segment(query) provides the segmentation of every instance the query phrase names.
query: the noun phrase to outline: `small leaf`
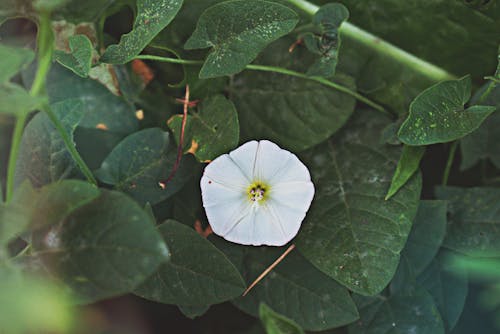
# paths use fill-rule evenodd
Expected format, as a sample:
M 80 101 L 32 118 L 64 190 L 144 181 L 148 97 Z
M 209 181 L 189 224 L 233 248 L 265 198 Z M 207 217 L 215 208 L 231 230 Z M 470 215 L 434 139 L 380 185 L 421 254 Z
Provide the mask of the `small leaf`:
M 160 267 L 157 272 L 136 289 L 135 293 L 144 298 L 167 304 L 174 304 L 193 307 L 214 304 L 229 300 L 240 295 L 245 290 L 245 285 L 239 273 L 232 263 L 214 246 L 208 241 L 200 236 L 192 229 L 178 222 L 172 220 L 168 220 L 157 228 L 168 244 L 171 251 L 171 260 Z
M 433 297 L 443 319 L 447 332 L 450 332 L 455 326 L 463 310 L 468 292 L 468 281 L 465 272 L 457 272 L 457 268 L 452 269 L 448 263 L 449 257 L 446 256 L 446 252 L 441 252 L 418 278 L 418 280 L 429 292 Z
M 200 72 L 200 78 L 207 78 L 234 74 L 243 70 L 246 65 L 252 62 L 266 45 L 291 31 L 299 21 L 297 14 L 287 7 L 276 3 L 260 0 L 232 0 L 217 4 L 204 11 L 198 21 L 196 29 L 185 45 L 186 50 L 214 47 L 212 51 L 208 56 Z
M 441 82 L 430 87 L 417 96 L 410 106 L 409 116 L 402 125 L 398 133 L 399 139 L 404 143 L 410 145 L 425 145 L 448 142 L 461 138 L 478 128 L 485 119 L 489 115 L 496 109 L 490 106 L 474 106 L 464 109 L 464 105 L 469 99 L 471 95 L 471 84 L 470 77 L 467 76 L 461 79 Z
M 199 112 L 188 116 L 186 125 L 184 141 L 185 151 L 194 154 L 197 159 L 202 162 L 212 160 L 236 147 L 239 139 L 239 125 L 237 112 L 232 102 L 228 100 L 222 95 L 215 95 L 204 100 L 199 108 Z M 182 115 L 174 115 L 168 122 L 169 129 L 171 129 L 178 145 L 179 136 L 182 123 Z
M 395 194 L 417 171 L 419 167 L 420 162 L 425 152 L 425 147 L 418 147 L 403 145 L 402 153 L 397 165 L 396 170 L 393 176 L 390 187 L 385 198 L 387 200 Z
M 421 185 L 420 173 L 415 174 L 389 201 L 384 199 L 400 153 L 400 147 L 384 144 L 381 139 L 382 131 L 391 121 L 383 115 L 377 115 L 370 111 L 356 113 L 346 129 L 334 137 L 332 142 L 317 146 L 303 155 L 311 171 L 313 182 L 316 188 L 315 198 L 298 237 L 297 246 L 302 254 L 318 268 L 325 273 L 357 293 L 365 295 L 374 295 L 383 290 L 394 276 L 399 260 L 399 253 L 403 249 L 412 225 L 418 207 Z
M 348 330 L 349 334 L 363 334 L 408 333 L 415 333 L 444 334 L 445 332 L 442 319 L 432 297 L 424 288 L 418 286 L 414 289 L 401 291 L 388 297 L 383 296 L 367 297 L 353 295 L 360 313 L 360 321 L 349 325 Z
M 443 245 L 445 247 L 467 255 L 481 257 L 497 257 L 500 252 L 500 189 L 496 188 L 478 187 L 470 188 L 448 187 L 438 187 L 436 190 L 436 198 L 449 201 L 449 210 L 450 216 L 447 227 L 447 233 Z
M 69 37 L 68 41 L 71 52 L 67 53 L 63 51 L 57 50 L 54 53 L 55 60 L 59 62 L 60 64 L 74 72 L 76 74 L 82 77 L 87 77 L 91 67 L 93 45 L 86 35 L 75 35 Z
M 77 170 L 76 165 L 66 147 L 60 135 L 47 115 L 44 112 L 36 114 L 26 127 L 22 137 L 14 178 L 15 185 L 19 185 L 25 180 L 29 180 L 36 187 L 40 187 L 44 185 L 64 179 L 80 175 Z M 75 129 L 85 115 L 82 102 L 72 99 L 53 104 L 51 107 L 54 114 L 59 119 L 66 129 L 68 136 L 72 138 Z
M 81 301 L 88 302 L 130 292 L 157 270 L 158 266 L 169 258 L 169 253 L 165 243 L 157 231 L 148 214 L 128 197 L 121 193 L 102 190 L 100 197 L 88 204 L 73 211 L 57 224 L 34 234 L 32 246 L 34 250 L 33 255 L 41 259 L 50 272 L 71 288 Z
M 123 64 L 131 60 L 137 55 L 152 41 L 154 37 L 170 23 L 176 15 L 182 5 L 183 0 L 137 0 L 137 15 L 131 32 L 122 36 L 120 40 L 119 44 L 109 46 L 101 57 L 100 61 L 106 63 L 119 64 Z
M 292 320 L 285 317 L 277 313 L 264 303 L 261 303 L 259 307 L 259 316 L 261 321 L 265 328 L 267 334 L 304 334 L 303 329 Z
M 210 306 L 204 305 L 198 305 L 194 306 L 186 305 L 179 305 L 178 307 L 180 311 L 181 311 L 183 315 L 191 319 L 194 319 L 206 313 L 208 310 Z
M 447 212 L 447 202 L 438 200 L 422 200 L 419 205 L 416 218 L 402 254 L 407 260 L 412 267 L 415 275 L 421 273 L 431 262 L 438 252 L 444 239 L 446 230 Z
M 17 73 L 26 66 L 33 61 L 34 57 L 34 52 L 28 49 L 12 47 L 0 44 L 0 85 L 6 82 Z M 1 8 L 0 10 L 0 21 L 1 19 Z
M 189 162 L 186 158 L 182 161 L 178 171 L 173 179 L 167 184 L 164 190 L 158 183 L 165 180 L 171 172 L 177 154 L 176 150 L 170 142 L 169 134 L 158 128 L 150 128 L 132 134 L 119 143 L 102 163 L 100 169 L 96 171 L 96 176 L 103 182 L 114 186 L 114 188 L 130 195 L 142 205 L 146 203 L 155 204 L 170 197 L 181 188 L 190 176 Z
M 0 114 L 4 113 L 12 115 L 18 117 L 24 116 L 40 107 L 46 99 L 39 97 L 32 97 L 25 89 L 20 86 L 16 84 L 9 83 L 0 84 Z
M 316 34 L 311 33 L 304 35 L 304 42 L 307 48 L 312 52 L 320 56 L 308 70 L 306 75 L 313 76 L 319 76 L 327 78 L 332 77 L 335 73 L 341 41 L 339 33 L 339 29 L 341 25 L 349 16 L 349 12 L 345 6 L 339 3 L 331 3 L 320 7 L 318 11 L 314 14 L 313 21 L 313 25 L 320 32 Z

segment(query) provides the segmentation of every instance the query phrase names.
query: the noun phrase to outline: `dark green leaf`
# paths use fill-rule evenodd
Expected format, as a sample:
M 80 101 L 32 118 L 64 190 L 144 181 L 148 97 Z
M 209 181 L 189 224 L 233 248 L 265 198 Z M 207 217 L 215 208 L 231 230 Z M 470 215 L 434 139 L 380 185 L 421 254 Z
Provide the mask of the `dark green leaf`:
M 117 189 L 130 195 L 142 205 L 146 203 L 155 204 L 171 196 L 181 188 L 190 176 L 190 161 L 184 158 L 174 178 L 167 184 L 165 190 L 159 185 L 159 181 L 165 181 L 172 169 L 177 155 L 176 149 L 170 143 L 169 134 L 158 128 L 150 128 L 135 133 L 125 138 L 122 142 L 118 144 L 103 162 L 96 175 L 102 182 L 112 185 Z
M 244 297 L 240 297 L 234 301 L 237 307 L 254 316 L 258 316 L 260 303 L 265 303 L 275 311 L 292 320 L 305 329 L 317 331 L 340 326 L 350 323 L 358 318 L 357 311 L 348 291 L 342 286 L 319 271 L 301 256 L 297 251 L 293 251 L 274 269 Z M 232 253 L 231 258 L 236 265 L 242 268 L 247 284 L 252 282 L 272 263 L 283 253 L 284 248 L 256 247 L 244 247 L 219 240 L 218 244 L 225 252 Z
M 399 261 L 399 253 L 403 248 L 411 228 L 417 209 L 421 185 L 421 178 L 419 173 L 415 175 L 389 200 L 384 200 L 401 148 L 380 143 L 382 130 L 389 124 L 389 119 L 372 111 L 365 111 L 355 114 L 347 129 L 334 137 L 333 141 L 316 147 L 305 154 L 305 160 L 311 170 L 313 181 L 316 187 L 316 194 L 297 241 L 298 248 L 316 267 L 357 293 L 365 295 L 373 295 L 378 293 L 388 284 L 395 272 Z
M 412 267 L 416 276 L 426 268 L 436 255 L 443 241 L 446 232 L 447 210 L 447 202 L 438 200 L 421 200 L 418 208 L 417 215 L 408 239 L 402 254 L 408 261 Z
M 27 179 L 36 187 L 38 187 L 67 178 L 79 175 L 76 165 L 66 147 L 60 135 L 55 128 L 52 122 L 46 114 L 41 112 L 36 115 L 28 124 L 23 134 L 16 166 L 15 175 L 15 184 L 18 185 Z M 75 129 L 84 116 L 84 106 L 80 101 L 72 99 L 53 104 L 51 107 L 54 114 L 61 122 L 64 126 L 70 138 L 72 138 Z
M 500 189 L 496 188 L 477 187 L 473 188 L 445 187 L 437 187 L 436 192 L 437 198 L 449 201 L 449 210 L 450 216 L 447 227 L 447 233 L 443 245 L 445 247 L 470 256 L 489 257 L 496 257 L 500 252 Z
M 122 36 L 119 44 L 109 46 L 101 57 L 101 62 L 117 64 L 123 64 L 131 60 L 142 51 L 157 34 L 170 23 L 182 6 L 183 0 L 137 0 L 137 17 L 135 18 L 134 25 L 131 32 Z
M 76 74 L 82 77 L 87 77 L 91 67 L 93 45 L 86 35 L 82 35 L 78 35 L 70 36 L 68 40 L 71 53 L 67 53 L 63 51 L 57 50 L 54 53 L 54 57 L 60 64 L 74 72 Z
M 171 251 L 171 260 L 160 267 L 157 272 L 136 289 L 135 293 L 145 298 L 167 304 L 174 304 L 193 307 L 218 303 L 228 300 L 240 295 L 245 290 L 245 285 L 238 271 L 230 261 L 215 247 L 208 241 L 200 236 L 192 229 L 171 219 L 159 226 L 159 230 Z
M 196 29 L 185 45 L 185 49 L 201 49 L 213 47 L 212 51 L 208 56 L 200 72 L 200 78 L 207 78 L 234 74 L 243 70 L 245 66 L 253 61 L 266 45 L 291 31 L 298 22 L 298 16 L 293 10 L 279 4 L 261 0 L 233 0 L 217 4 L 207 9 L 200 17 Z
M 311 33 L 304 35 L 304 41 L 307 48 L 314 53 L 321 56 L 308 70 L 307 74 L 311 76 L 321 76 L 326 78 L 334 76 L 338 58 L 338 53 L 341 45 L 341 41 L 338 30 L 341 24 L 349 18 L 349 13 L 346 7 L 339 3 L 330 3 L 319 8 L 313 18 L 313 24 L 318 31 L 316 34 Z
M 418 281 L 427 289 L 434 299 L 439 310 L 446 328 L 447 332 L 451 331 L 455 326 L 463 310 L 468 291 L 468 281 L 464 272 L 457 272 L 456 268 L 452 270 L 448 262 L 449 259 L 444 252 L 439 254 L 418 278 Z
M 92 202 L 75 210 L 56 225 L 36 233 L 33 237 L 33 255 L 41 259 L 53 275 L 59 277 L 83 301 L 87 302 L 130 292 L 155 271 L 159 265 L 167 260 L 169 256 L 168 249 L 147 213 L 137 204 L 124 194 L 103 190 L 100 196 Z
M 359 334 L 366 333 L 375 334 L 398 333 L 410 333 L 445 334 L 443 322 L 432 297 L 426 290 L 421 287 L 416 287 L 415 289 L 399 292 L 388 297 L 382 296 L 370 297 L 366 297 L 355 295 L 354 297 L 360 313 L 360 321 L 349 325 L 349 334 Z
M 200 161 L 210 161 L 236 147 L 239 139 L 239 129 L 238 116 L 233 103 L 221 95 L 216 95 L 203 101 L 199 109 L 199 112 L 189 115 L 186 124 L 184 141 L 185 151 L 189 150 Z M 182 115 L 175 115 L 167 122 L 174 135 L 178 145 L 178 140 L 182 123 Z
M 23 48 L 18 48 L 7 46 L 0 44 L 0 84 L 1 84 L 7 81 L 27 65 L 34 59 L 34 54 L 31 50 Z M 0 25 L 1 23 L 1 7 L 0 9 Z
M 180 311 L 181 311 L 183 315 L 191 319 L 194 319 L 206 313 L 208 310 L 210 306 L 203 305 L 201 306 L 197 306 L 179 305 L 178 307 Z
M 392 178 L 391 185 L 389 189 L 385 198 L 386 200 L 393 196 L 417 171 L 419 167 L 422 158 L 425 152 L 425 147 L 403 145 L 403 147 L 400 158 L 397 165 L 396 170 Z
M 41 106 L 45 99 L 40 97 L 32 97 L 25 89 L 20 86 L 16 84 L 9 83 L 0 84 L 0 113 L 5 113 L 13 115 L 17 117 L 24 116 L 30 112 L 35 110 Z
M 259 316 L 261 321 L 265 328 L 267 334 L 305 334 L 301 327 L 292 320 L 287 318 L 279 314 L 274 311 L 264 303 L 261 303 L 259 307 Z
M 469 100 L 471 93 L 471 84 L 470 77 L 468 76 L 461 79 L 441 82 L 427 89 L 414 99 L 410 106 L 409 116 L 402 125 L 398 133 L 399 139 L 403 142 L 410 145 L 425 145 L 448 142 L 461 138 L 478 128 L 487 116 L 493 112 L 496 108 L 489 106 L 474 106 L 464 109 L 465 103 Z

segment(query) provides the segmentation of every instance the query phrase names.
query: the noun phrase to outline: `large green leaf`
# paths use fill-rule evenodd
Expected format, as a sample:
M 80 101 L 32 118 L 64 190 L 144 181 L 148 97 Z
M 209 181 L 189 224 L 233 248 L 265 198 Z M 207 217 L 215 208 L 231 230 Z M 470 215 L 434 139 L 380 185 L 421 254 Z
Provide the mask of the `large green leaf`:
M 387 193 L 386 198 L 387 200 L 391 197 L 417 172 L 419 168 L 420 162 L 425 152 L 425 147 L 412 146 L 404 145 L 396 169 L 392 178 L 391 185 Z
M 388 284 L 395 272 L 399 261 L 399 253 L 403 248 L 412 225 L 417 209 L 421 185 L 420 173 L 415 175 L 389 200 L 384 199 L 400 153 L 400 147 L 383 144 L 381 138 L 382 130 L 390 123 L 389 119 L 372 111 L 364 111 L 356 114 L 346 129 L 334 137 L 332 141 L 316 147 L 304 154 L 305 160 L 311 170 L 313 181 L 316 187 L 316 194 L 297 241 L 298 248 L 316 267 L 357 293 L 365 295 L 373 295 L 378 293 Z
M 27 179 L 36 187 L 42 186 L 57 181 L 79 175 L 76 165 L 66 147 L 60 135 L 49 118 L 45 113 L 38 113 L 28 124 L 23 134 L 20 147 L 15 173 L 15 184 L 18 185 Z M 53 104 L 51 107 L 54 114 L 58 118 L 65 128 L 70 138 L 72 138 L 75 129 L 85 115 L 84 106 L 80 101 L 72 99 Z
M 418 286 L 413 289 L 406 289 L 396 293 L 388 297 L 384 296 L 367 297 L 355 295 L 354 298 L 360 313 L 360 321 L 352 324 L 348 328 L 350 334 L 363 334 L 412 333 L 445 334 L 444 326 L 438 310 L 431 295 L 424 289 Z
M 57 50 L 54 51 L 54 57 L 60 64 L 74 72 L 76 74 L 82 77 L 87 77 L 91 67 L 92 57 L 92 51 L 93 47 L 91 42 L 85 34 L 70 36 L 68 40 L 70 50 L 69 54 L 63 51 Z
M 441 82 L 427 89 L 414 99 L 410 106 L 409 116 L 402 125 L 398 133 L 399 139 L 403 142 L 410 145 L 425 145 L 448 142 L 461 138 L 478 128 L 488 115 L 489 115 L 496 109 L 491 106 L 472 106 L 466 109 L 464 107 L 471 95 L 471 84 L 470 77 L 468 76 L 461 79 Z
M 196 29 L 185 45 L 185 49 L 201 49 L 212 47 L 212 51 L 208 56 L 200 72 L 200 78 L 207 78 L 234 74 L 243 70 L 245 66 L 253 61 L 266 45 L 291 31 L 298 22 L 298 15 L 289 8 L 279 4 L 261 0 L 232 0 L 217 4 L 209 8 L 200 16 Z
M 305 334 L 301 327 L 292 320 L 287 318 L 277 313 L 264 303 L 259 305 L 259 315 L 260 319 L 266 330 L 266 334 Z
M 160 267 L 157 272 L 136 289 L 135 293 L 145 298 L 163 303 L 190 306 L 208 305 L 222 302 L 239 296 L 245 290 L 245 284 L 237 269 L 226 257 L 223 253 L 192 229 L 183 224 L 172 220 L 169 220 L 159 226 L 159 230 L 171 251 L 171 260 Z
M 431 262 L 438 252 L 445 237 L 447 217 L 447 205 L 446 201 L 434 200 L 422 200 L 419 205 L 416 218 L 402 254 L 407 260 L 413 268 L 415 276 L 421 273 Z
M 137 0 L 137 15 L 131 32 L 122 36 L 119 44 L 109 46 L 101 57 L 101 62 L 117 64 L 122 64 L 131 60 L 142 51 L 157 34 L 171 22 L 181 7 L 183 2 L 182 0 Z
M 257 138 L 269 139 L 283 147 L 293 151 L 300 151 L 322 142 L 342 127 L 354 110 L 355 102 L 354 98 L 331 88 L 312 81 L 275 73 L 263 72 L 245 72 L 235 77 L 230 88 L 230 98 L 235 103 L 241 127 L 241 140 L 245 141 Z M 258 58 L 258 62 L 268 65 L 277 65 L 300 71 L 304 71 L 313 60 L 310 53 L 304 50 L 298 50 L 290 56 L 287 50 L 289 45 L 294 41 L 290 38 L 282 38 L 269 46 L 263 54 Z M 340 73 L 332 80 L 354 89 L 353 79 Z
M 228 100 L 222 95 L 215 95 L 204 100 L 199 108 L 199 111 L 188 116 L 185 131 L 184 143 L 185 151 L 189 150 L 200 161 L 210 161 L 236 147 L 239 139 L 239 125 L 237 112 L 232 102 Z M 167 122 L 173 133 L 177 143 L 178 144 L 183 115 L 175 115 Z
M 254 316 L 258 316 L 260 303 L 265 303 L 275 311 L 292 320 L 305 329 L 317 331 L 341 326 L 350 323 L 358 318 L 357 311 L 348 291 L 336 282 L 316 269 L 295 250 L 287 256 L 284 260 L 245 296 L 233 301 L 237 307 Z M 222 249 L 241 270 L 247 283 L 251 283 L 272 263 L 283 253 L 284 248 L 256 247 L 243 247 L 217 239 L 216 245 Z
M 451 269 L 449 259 L 446 254 L 441 252 L 418 278 L 418 281 L 427 289 L 434 299 L 439 310 L 447 331 L 448 332 L 454 328 L 463 310 L 468 291 L 468 281 L 465 272 L 457 272 L 457 268 Z
M 23 48 L 18 48 L 7 46 L 0 44 L 0 83 L 3 83 L 7 81 L 27 65 L 34 59 L 34 54 L 31 50 Z M 1 13 L 0 15 L 0 24 L 1 22 Z
M 4 113 L 13 115 L 17 117 L 24 116 L 30 112 L 35 110 L 40 107 L 45 100 L 44 98 L 31 96 L 25 89 L 20 86 L 16 84 L 9 83 L 0 84 L 0 113 Z
M 83 301 L 91 301 L 130 292 L 157 270 L 158 266 L 169 258 L 169 253 L 165 243 L 155 227 L 149 215 L 137 204 L 122 193 L 103 190 L 97 199 L 73 211 L 57 224 L 34 234 L 32 246 L 34 251 L 33 255 L 41 260 L 53 275 L 61 279 Z
M 449 210 L 450 216 L 447 227 L 447 232 L 443 246 L 461 253 L 473 256 L 488 257 L 497 257 L 500 252 L 500 189 L 496 188 L 478 187 L 470 188 L 448 187 L 437 187 L 436 192 L 437 198 L 449 201 Z
M 172 169 L 176 159 L 177 153 L 175 147 L 170 143 L 169 134 L 158 128 L 150 128 L 132 134 L 119 143 L 102 163 L 100 168 L 95 175 L 103 182 L 114 186 L 114 188 L 128 194 L 142 204 L 146 203 L 155 204 L 175 194 L 184 184 L 191 175 L 189 157 L 184 158 L 174 178 L 168 182 L 164 190 L 159 184 L 160 181 L 165 181 Z

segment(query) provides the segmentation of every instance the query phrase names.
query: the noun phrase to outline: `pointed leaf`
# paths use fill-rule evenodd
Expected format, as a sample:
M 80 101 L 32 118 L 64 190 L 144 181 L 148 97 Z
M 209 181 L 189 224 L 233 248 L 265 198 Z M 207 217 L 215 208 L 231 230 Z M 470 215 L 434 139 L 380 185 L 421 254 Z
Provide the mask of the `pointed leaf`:
M 67 53 L 59 50 L 55 50 L 54 53 L 55 60 L 59 62 L 60 64 L 74 72 L 76 74 L 82 77 L 87 77 L 91 67 L 92 55 L 92 51 L 93 47 L 91 42 L 86 35 L 78 35 L 70 36 L 68 40 L 71 52 Z
M 191 319 L 194 319 L 200 316 L 201 316 L 207 312 L 210 306 L 204 305 L 198 305 L 194 306 L 188 305 L 179 305 L 178 307 L 180 311 L 181 311 L 183 315 Z
M 169 253 L 166 245 L 145 211 L 127 196 L 121 193 L 103 190 L 100 196 L 92 202 L 75 210 L 56 225 L 36 233 L 33 237 L 33 255 L 42 260 L 52 274 L 59 278 L 83 301 L 87 302 L 130 292 L 155 271 L 159 265 L 168 259 Z
M 23 116 L 35 110 L 41 106 L 45 100 L 45 98 L 37 97 L 32 97 L 25 89 L 18 85 L 9 83 L 0 84 L 0 114 L 5 113 L 10 114 L 17 117 Z
M 193 153 L 198 160 L 202 162 L 212 160 L 236 147 L 239 140 L 239 125 L 237 112 L 232 102 L 228 100 L 222 95 L 216 95 L 203 101 L 199 109 L 199 112 L 189 115 L 186 124 L 184 140 L 185 151 Z M 175 115 L 168 121 L 168 125 L 173 133 L 177 143 L 178 144 L 183 115 Z
M 176 221 L 169 220 L 158 227 L 161 234 L 171 250 L 171 260 L 159 267 L 158 271 L 136 289 L 135 293 L 142 297 L 162 303 L 184 305 L 193 307 L 201 305 L 208 305 L 223 302 L 239 296 L 245 290 L 245 285 L 238 271 L 230 261 L 214 246 L 210 242 L 203 238 L 192 229 Z
M 0 84 L 1 84 L 7 81 L 27 65 L 33 61 L 34 57 L 34 52 L 28 49 L 12 47 L 0 44 Z M 1 23 L 1 7 L 0 9 L 0 25 Z
M 447 187 L 437 187 L 436 192 L 437 198 L 450 201 L 448 207 L 450 215 L 447 227 L 447 233 L 443 245 L 445 247 L 470 256 L 487 257 L 496 257 L 500 252 L 500 189 L 496 188 L 477 187 L 471 188 Z
M 496 108 L 489 106 L 471 106 L 465 110 L 464 106 L 471 96 L 471 84 L 470 77 L 467 76 L 461 79 L 441 82 L 432 86 L 424 91 L 411 102 L 409 116 L 402 125 L 398 133 L 399 139 L 404 143 L 410 145 L 425 145 L 448 142 L 461 138 L 478 128 L 488 115 L 490 115 Z
M 261 303 L 259 307 L 259 316 L 261 321 L 265 328 L 267 334 L 304 334 L 304 330 L 292 320 L 285 317 L 279 314 L 274 311 L 264 303 Z
M 419 167 L 422 158 L 425 152 L 425 147 L 417 147 L 405 145 L 404 144 L 401 155 L 397 165 L 396 170 L 393 176 L 390 187 L 385 198 L 386 200 L 393 196 L 417 171 Z
M 100 61 L 106 63 L 119 64 L 123 64 L 131 60 L 142 51 L 157 34 L 170 23 L 182 6 L 183 0 L 137 0 L 137 15 L 131 32 L 122 36 L 119 44 L 109 46 L 101 57 Z
M 96 175 L 102 182 L 112 185 L 117 189 L 130 195 L 142 205 L 146 203 L 155 204 L 170 197 L 181 188 L 190 176 L 190 171 L 188 158 L 184 158 L 174 178 L 167 184 L 165 189 L 159 186 L 159 181 L 165 181 L 172 169 L 177 155 L 176 149 L 170 144 L 169 134 L 158 128 L 150 128 L 135 133 L 127 137 L 115 147 L 102 164 Z
M 299 21 L 297 14 L 289 8 L 276 3 L 260 0 L 233 0 L 220 3 L 209 8 L 200 16 L 196 29 L 185 45 L 186 50 L 214 47 L 212 51 L 208 56 L 200 72 L 200 78 L 207 78 L 234 74 L 243 70 L 246 65 L 252 62 L 266 45 L 291 31 Z
M 421 181 L 420 173 L 415 175 L 389 200 L 384 199 L 395 167 L 400 154 L 400 148 L 381 143 L 382 130 L 389 124 L 389 119 L 381 115 L 376 115 L 369 111 L 357 113 L 346 130 L 334 137 L 333 142 L 320 145 L 304 154 L 316 188 L 316 194 L 297 241 L 297 246 L 303 255 L 318 268 L 355 292 L 365 295 L 373 295 L 378 293 L 388 284 L 395 272 L 399 261 L 399 253 L 403 249 L 416 213 L 420 195 Z

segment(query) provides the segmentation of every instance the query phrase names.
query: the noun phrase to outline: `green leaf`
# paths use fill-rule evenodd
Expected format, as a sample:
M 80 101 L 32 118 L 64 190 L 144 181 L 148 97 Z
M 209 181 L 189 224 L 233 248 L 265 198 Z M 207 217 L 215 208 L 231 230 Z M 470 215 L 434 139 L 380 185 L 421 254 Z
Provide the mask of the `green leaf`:
M 131 60 L 143 50 L 153 39 L 158 33 L 170 23 L 182 6 L 183 0 L 137 0 L 137 15 L 131 32 L 122 36 L 120 40 L 119 44 L 109 46 L 101 57 L 100 62 L 116 64 L 123 64 Z
M 259 317 L 261 321 L 265 328 L 267 334 L 304 334 L 303 329 L 292 320 L 285 317 L 277 313 L 264 303 L 261 303 L 259 307 Z
M 230 261 L 215 247 L 208 241 L 200 236 L 192 229 L 178 222 L 172 220 L 169 220 L 157 227 L 171 250 L 171 260 L 161 266 L 155 274 L 150 277 L 139 287 L 135 291 L 139 296 L 162 303 L 194 307 L 201 305 L 209 305 L 223 302 L 238 296 L 244 291 L 245 285 L 238 271 Z
M 0 44 L 0 84 L 7 82 L 13 76 L 26 66 L 33 61 L 34 57 L 34 52 L 28 49 L 12 47 Z M 0 24 L 1 22 L 1 9 L 0 11 Z
M 177 154 L 175 147 L 170 143 L 169 134 L 158 128 L 150 128 L 132 134 L 119 143 L 102 163 L 100 169 L 95 172 L 100 181 L 113 186 L 117 190 L 127 193 L 142 205 L 146 203 L 155 204 L 168 198 L 180 190 L 191 175 L 190 161 L 184 158 L 174 178 L 167 184 L 164 190 L 158 183 L 166 180 L 172 170 Z
M 194 154 L 197 159 L 202 162 L 212 160 L 236 147 L 239 139 L 239 125 L 237 112 L 232 102 L 228 100 L 222 95 L 215 95 L 204 100 L 199 108 L 199 112 L 188 115 L 185 131 L 184 143 L 185 149 Z M 173 133 L 177 143 L 178 144 L 183 115 L 175 115 L 168 121 L 168 125 Z
M 92 202 L 73 211 L 57 224 L 34 234 L 32 246 L 34 251 L 33 255 L 43 261 L 52 274 L 61 279 L 78 297 L 82 301 L 89 302 L 130 292 L 157 270 L 158 266 L 169 258 L 169 251 L 148 214 L 137 204 L 123 193 L 102 190 L 101 195 Z
M 383 144 L 381 137 L 382 131 L 391 121 L 387 118 L 372 111 L 364 111 L 356 114 L 345 130 L 334 137 L 333 141 L 316 147 L 304 154 L 305 160 L 310 169 L 316 189 L 316 194 L 297 241 L 297 246 L 303 255 L 318 268 L 358 294 L 373 295 L 378 293 L 388 284 L 395 272 L 399 261 L 399 253 L 403 249 L 416 213 L 420 195 L 421 178 L 419 173 L 415 175 L 389 200 L 384 199 L 395 167 L 400 154 L 400 147 Z
M 448 142 L 461 138 L 478 128 L 488 115 L 490 115 L 496 108 L 489 106 L 474 106 L 464 109 L 465 103 L 469 100 L 471 93 L 471 84 L 470 77 L 467 76 L 461 79 L 441 82 L 425 90 L 411 102 L 409 116 L 402 125 L 398 133 L 399 139 L 406 144 L 411 145 L 425 145 Z
M 38 113 L 27 125 L 22 137 L 15 173 L 14 181 L 17 186 L 25 180 L 29 180 L 33 186 L 38 187 L 67 178 L 78 176 L 80 175 L 73 160 L 64 143 L 60 135 L 49 118 L 45 113 Z M 84 116 L 84 106 L 80 101 L 72 99 L 53 104 L 51 107 L 54 114 L 61 122 L 65 128 L 70 138 L 73 138 L 74 131 Z
M 434 299 L 441 315 L 447 332 L 450 332 L 455 326 L 463 310 L 468 292 L 468 281 L 464 272 L 457 272 L 457 268 L 451 269 L 448 258 L 445 253 L 440 253 L 418 278 L 418 281 L 427 289 Z
M 298 22 L 298 16 L 293 10 L 279 4 L 261 0 L 232 0 L 217 4 L 204 11 L 198 21 L 196 29 L 185 45 L 186 50 L 201 49 L 212 47 L 212 51 L 208 56 L 200 72 L 200 78 L 207 78 L 234 74 L 243 70 L 246 65 L 252 62 L 267 44 L 289 33 Z
M 447 217 L 447 202 L 438 200 L 422 200 L 419 205 L 416 218 L 402 254 L 413 268 L 415 275 L 420 274 L 431 262 L 436 255 L 445 237 Z
M 91 42 L 85 34 L 70 36 L 68 40 L 71 52 L 67 53 L 63 51 L 57 50 L 54 51 L 54 56 L 55 60 L 59 62 L 63 66 L 69 69 L 78 75 L 84 78 L 88 76 L 91 67 L 92 59 L 92 53 L 93 47 Z
M 349 334 L 358 334 L 367 333 L 374 334 L 397 333 L 414 333 L 445 334 L 444 326 L 438 310 L 431 295 L 423 287 L 416 287 L 413 289 L 404 290 L 387 297 L 383 296 L 367 297 L 356 295 L 354 297 L 360 313 L 360 321 L 352 324 L 348 328 Z
M 0 84 L 0 114 L 4 113 L 13 115 L 17 117 L 24 116 L 30 112 L 35 110 L 41 106 L 46 99 L 39 97 L 32 97 L 25 89 L 20 86 L 16 84 L 9 83 Z
M 392 178 L 391 185 L 389 189 L 385 198 L 386 200 L 393 196 L 417 171 L 419 168 L 420 162 L 425 152 L 425 147 L 403 145 L 403 147 L 400 158 L 397 165 L 396 170 Z
M 449 201 L 449 211 L 450 215 L 447 227 L 447 233 L 443 245 L 445 247 L 466 255 L 482 257 L 496 257 L 500 252 L 500 212 L 499 208 L 500 202 L 500 189 L 496 188 L 478 187 L 469 188 L 449 187 L 437 187 L 436 192 L 436 198 Z
M 330 3 L 319 8 L 313 17 L 313 25 L 318 32 L 314 34 L 310 33 L 304 36 L 304 42 L 307 48 L 312 52 L 320 56 L 308 70 L 306 75 L 315 76 L 321 76 L 326 78 L 331 77 L 335 74 L 335 70 L 337 65 L 339 49 L 341 45 L 341 41 L 338 30 L 342 23 L 347 20 L 349 16 L 349 12 L 345 6 L 339 3 Z
M 342 286 L 319 271 L 301 256 L 297 251 L 293 251 L 274 269 L 245 296 L 232 301 L 237 307 L 254 316 L 258 316 L 260 303 L 264 303 L 283 316 L 293 320 L 304 329 L 316 331 L 337 327 L 350 323 L 358 318 L 357 311 L 348 291 Z M 283 253 L 284 248 L 261 247 L 244 247 L 229 243 L 218 239 L 216 245 L 222 249 L 243 272 L 247 285 L 252 282 Z
M 194 306 L 188 305 L 179 305 L 178 307 L 180 311 L 181 311 L 183 315 L 191 319 L 194 319 L 206 313 L 208 310 L 210 306 L 204 305 L 198 305 Z

